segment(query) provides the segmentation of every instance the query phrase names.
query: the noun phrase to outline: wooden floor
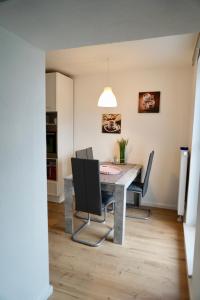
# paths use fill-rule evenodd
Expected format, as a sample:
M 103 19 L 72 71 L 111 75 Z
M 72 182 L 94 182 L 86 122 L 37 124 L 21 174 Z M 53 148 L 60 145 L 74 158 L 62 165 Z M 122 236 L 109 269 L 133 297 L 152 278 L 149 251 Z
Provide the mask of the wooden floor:
M 93 248 L 76 243 L 70 240 L 70 236 L 64 233 L 64 208 L 63 204 L 59 204 L 49 203 L 49 232 L 50 254 L 50 279 L 54 289 L 54 293 L 49 300 L 72 300 L 76 299 L 87 300 L 130 300 L 134 299 L 145 300 L 176 300 L 189 299 L 188 294 L 182 225 L 176 222 L 176 214 L 174 211 L 159 209 L 153 209 L 151 219 L 147 221 L 128 219 L 126 221 L 126 240 L 124 245 L 120 246 L 112 243 L 112 236 L 100 248 Z M 96 234 L 103 230 L 105 225 L 99 224 L 94 226 L 90 232 L 91 236 L 94 238 Z M 110 225 L 113 221 L 113 215 L 109 214 L 108 219 Z

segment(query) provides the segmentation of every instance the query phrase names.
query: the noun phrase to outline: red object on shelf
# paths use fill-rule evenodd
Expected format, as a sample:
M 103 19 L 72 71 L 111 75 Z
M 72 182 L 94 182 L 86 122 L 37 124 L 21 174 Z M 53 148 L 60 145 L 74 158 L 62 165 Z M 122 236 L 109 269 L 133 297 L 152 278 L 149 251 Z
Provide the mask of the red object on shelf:
M 55 180 L 55 182 L 57 178 L 56 173 L 56 166 L 53 166 L 49 165 L 51 166 L 47 166 L 47 179 L 50 180 Z

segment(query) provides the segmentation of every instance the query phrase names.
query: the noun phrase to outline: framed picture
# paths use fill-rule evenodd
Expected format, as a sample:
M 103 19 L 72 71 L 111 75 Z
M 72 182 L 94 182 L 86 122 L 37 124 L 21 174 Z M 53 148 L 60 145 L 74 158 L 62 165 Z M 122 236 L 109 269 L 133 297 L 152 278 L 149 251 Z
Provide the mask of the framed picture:
M 139 97 L 138 112 L 141 113 L 157 113 L 159 112 L 160 104 L 160 92 L 158 91 L 154 92 L 139 92 Z
M 121 132 L 121 114 L 103 114 L 102 117 L 102 133 L 109 133 L 120 134 Z

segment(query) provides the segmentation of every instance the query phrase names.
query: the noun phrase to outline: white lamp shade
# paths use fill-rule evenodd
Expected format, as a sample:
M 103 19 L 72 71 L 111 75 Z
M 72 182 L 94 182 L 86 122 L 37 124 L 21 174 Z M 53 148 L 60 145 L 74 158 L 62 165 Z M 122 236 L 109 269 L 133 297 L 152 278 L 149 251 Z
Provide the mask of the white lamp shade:
M 100 107 L 116 107 L 117 105 L 116 97 L 115 96 L 113 92 L 112 93 L 112 88 L 110 87 L 105 87 L 103 92 L 102 93 L 99 98 L 98 105 Z

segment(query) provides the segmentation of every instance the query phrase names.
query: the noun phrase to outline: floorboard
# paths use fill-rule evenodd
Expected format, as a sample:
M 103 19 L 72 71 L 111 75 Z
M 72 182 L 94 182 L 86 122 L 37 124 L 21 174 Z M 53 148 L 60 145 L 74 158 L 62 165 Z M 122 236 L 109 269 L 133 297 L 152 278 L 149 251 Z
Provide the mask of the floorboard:
M 64 208 L 63 204 L 49 203 L 49 234 L 50 256 L 50 279 L 54 289 L 54 293 L 49 300 L 71 300 L 75 299 L 88 300 L 130 300 L 134 299 L 145 300 L 184 300 L 189 299 L 188 292 L 182 224 L 176 222 L 176 212 L 162 209 L 153 209 L 151 219 L 147 221 L 136 220 L 132 219 L 126 219 L 126 237 L 125 244 L 121 246 L 112 243 L 112 235 L 103 245 L 98 248 L 93 248 L 76 243 L 71 240 L 69 235 L 64 233 Z M 105 231 L 105 225 L 99 224 L 93 224 L 88 234 L 83 237 L 98 239 L 98 235 Z M 113 219 L 113 215 L 108 213 L 108 223 L 112 225 Z M 76 221 L 77 225 L 80 221 Z

